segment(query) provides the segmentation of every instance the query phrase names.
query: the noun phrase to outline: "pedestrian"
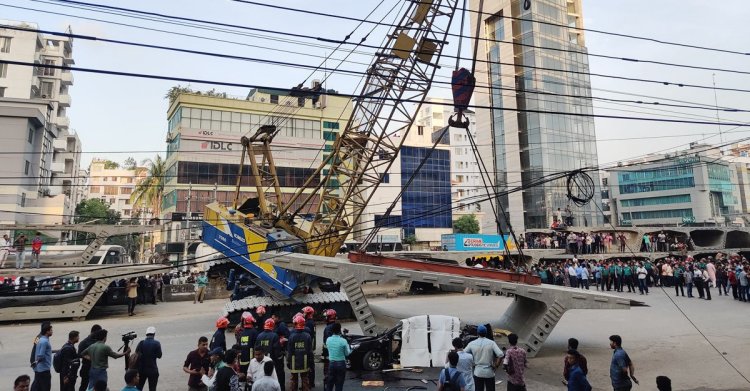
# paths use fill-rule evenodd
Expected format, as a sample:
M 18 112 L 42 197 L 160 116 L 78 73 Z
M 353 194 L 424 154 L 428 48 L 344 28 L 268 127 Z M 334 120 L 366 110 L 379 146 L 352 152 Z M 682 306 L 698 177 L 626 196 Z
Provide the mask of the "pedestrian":
M 34 379 L 30 389 L 33 391 L 51 391 L 51 374 L 50 370 L 52 367 L 52 350 L 49 338 L 53 335 L 53 329 L 51 324 L 47 324 L 42 330 L 42 336 L 39 340 L 36 347 L 35 360 L 32 366 L 34 373 Z
M 566 367 L 570 368 L 567 383 L 568 391 L 591 391 L 592 387 L 589 383 L 586 377 L 586 374 L 580 365 L 580 359 L 582 356 L 574 349 L 568 350 L 565 360 Z
M 323 314 L 326 320 L 326 325 L 323 332 L 322 359 L 323 363 L 324 385 L 324 389 L 326 389 L 326 385 L 329 381 L 329 367 L 330 365 L 329 354 L 326 343 L 327 339 L 332 335 L 332 328 L 335 323 L 336 325 L 336 311 L 332 309 L 323 310 Z
M 508 378 L 507 391 L 526 391 L 525 381 L 524 376 L 525 370 L 528 365 L 526 351 L 517 346 L 518 339 L 518 335 L 511 333 L 508 337 L 510 348 L 506 350 L 504 361 L 505 367 L 508 374 Z
M 613 354 L 610 367 L 610 376 L 612 385 L 614 391 L 630 391 L 632 387 L 632 382 L 639 383 L 634 374 L 635 370 L 632 361 L 622 347 L 622 338 L 618 335 L 611 335 L 609 338 L 610 344 L 610 348 L 613 349 Z
M 244 312 L 241 321 L 242 329 L 239 334 L 240 358 L 240 372 L 244 374 L 248 372 L 248 367 L 251 361 L 254 356 L 253 351 L 258 333 L 257 329 L 255 327 L 255 319 L 250 312 Z
M 125 372 L 124 379 L 126 386 L 121 391 L 136 391 L 141 390 L 137 387 L 141 379 L 140 378 L 139 371 L 135 369 L 130 369 Z
M 745 269 L 741 269 L 737 276 L 739 283 L 739 297 L 740 301 L 747 302 L 750 298 L 750 287 L 748 275 L 750 270 L 747 266 L 743 268 Z
M 238 351 L 231 349 L 225 353 L 223 363 L 217 370 L 214 379 L 214 386 L 213 391 L 241 391 L 238 373 L 235 372 L 234 367 L 238 357 Z
M 5 233 L 0 241 L 0 268 L 5 268 L 5 264 L 8 257 L 10 253 L 12 248 L 12 244 L 8 235 Z
M 252 385 L 265 375 L 265 370 L 264 368 L 266 363 L 271 363 L 271 372 L 275 383 L 278 384 L 277 376 L 275 370 L 272 359 L 266 355 L 266 351 L 261 347 L 253 350 L 254 358 L 249 362 L 246 378 L 248 385 Z
M 293 319 L 294 329 L 291 333 L 287 346 L 287 366 L 290 371 L 290 389 L 294 391 L 299 390 L 300 383 L 303 391 L 309 391 L 311 387 L 309 375 L 313 364 L 313 357 L 312 338 L 306 330 L 306 318 L 297 316 Z
M 578 350 L 579 341 L 575 338 L 568 338 L 568 353 L 572 350 L 576 351 L 577 355 L 576 359 L 576 363 L 580 368 L 584 375 L 588 375 L 587 360 Z M 566 355 L 564 362 L 563 379 L 563 384 L 567 384 L 570 373 L 571 365 L 568 360 Z
M 717 269 L 716 274 L 717 286 L 720 297 L 723 293 L 723 295 L 728 296 L 728 275 L 727 270 L 725 266 L 719 266 Z
M 27 240 L 26 236 L 22 233 L 14 242 L 16 250 L 16 269 L 23 269 L 25 262 L 25 248 Z
M 217 347 L 222 349 L 223 353 L 227 351 L 226 341 L 226 337 L 225 333 L 229 323 L 228 319 L 225 317 L 220 317 L 216 322 L 216 330 L 213 335 L 209 345 L 209 349 L 213 351 Z
M 253 383 L 251 391 L 281 391 L 281 387 L 277 380 L 275 373 L 274 365 L 272 361 L 264 362 L 263 369 L 263 376 L 259 378 Z
M 14 382 L 14 387 L 13 391 L 28 391 L 30 390 L 30 386 L 31 378 L 27 375 L 21 375 L 16 378 Z
M 89 374 L 89 388 L 94 388 L 94 386 L 99 380 L 107 384 L 108 378 L 107 374 L 108 364 L 109 357 L 116 359 L 130 354 L 130 347 L 126 347 L 123 353 L 114 352 L 111 347 L 106 344 L 108 331 L 105 329 L 98 331 L 95 338 L 96 342 L 89 346 L 81 352 L 81 357 L 88 358 L 91 362 L 91 368 Z
M 161 288 L 161 279 L 157 278 L 155 275 L 151 275 L 149 279 L 149 283 L 151 287 L 152 295 L 152 300 L 151 304 L 156 305 L 157 303 L 158 292 Z
M 151 326 L 146 329 L 146 338 L 139 343 L 136 348 L 136 353 L 141 354 L 138 363 L 138 369 L 139 377 L 138 390 L 143 390 L 146 383 L 148 381 L 149 391 L 156 391 L 159 376 L 159 372 L 157 364 L 157 359 L 162 359 L 162 350 L 160 342 L 155 339 L 156 328 Z
M 74 330 L 69 332 L 69 337 L 67 342 L 63 345 L 58 354 L 60 355 L 60 367 L 59 374 L 61 389 L 61 391 L 74 391 L 77 378 L 77 374 L 80 366 L 80 362 L 75 345 L 79 342 L 79 332 Z
M 707 270 L 705 266 L 701 271 L 704 283 L 705 297 L 706 300 L 711 300 L 711 293 L 712 281 Z
M 440 372 L 437 391 L 466 391 L 466 381 L 462 374 L 457 368 L 459 360 L 458 352 L 452 351 L 448 353 L 448 362 L 449 366 Z
M 135 316 L 134 309 L 136 305 L 138 294 L 138 285 L 137 278 L 133 276 L 130 280 L 127 285 L 128 308 L 128 312 L 129 316 Z
M 32 240 L 32 244 L 31 249 L 32 249 L 31 268 L 40 268 L 40 260 L 39 258 L 43 242 L 41 238 L 41 233 L 37 231 L 35 236 Z
M 638 267 L 636 270 L 637 277 L 638 279 L 639 291 L 641 295 L 646 294 L 648 294 L 648 286 L 646 280 L 648 273 L 644 266 L 642 262 L 640 262 Z
M 465 391 L 474 391 L 475 387 L 473 373 L 473 356 L 470 354 L 465 352 L 463 340 L 459 337 L 453 339 L 452 343 L 454 350 L 458 355 L 459 359 L 456 367 L 464 378 L 465 384 Z M 449 361 L 447 356 L 446 359 L 446 367 L 449 367 Z
M 203 303 L 205 295 L 206 288 L 208 285 L 208 278 L 203 270 L 200 274 L 196 280 L 195 289 L 194 304 L 197 302 Z
M 205 336 L 199 337 L 197 349 L 189 353 L 183 365 L 183 372 L 184 372 L 190 375 L 188 381 L 188 391 L 207 391 L 207 387 L 201 380 L 202 376 L 208 373 L 210 366 L 210 362 L 208 352 L 208 340 Z
M 346 359 L 351 353 L 351 349 L 347 340 L 342 337 L 342 328 L 340 323 L 336 322 L 331 325 L 330 330 L 331 335 L 325 340 L 325 345 L 328 349 L 329 359 L 329 370 L 328 379 L 325 384 L 325 391 L 333 391 L 335 386 L 335 391 L 342 391 L 346 376 Z M 469 365 L 469 377 L 471 367 Z
M 283 391 L 285 387 L 284 351 L 282 350 L 279 335 L 274 331 L 275 327 L 275 323 L 274 320 L 269 318 L 264 323 L 264 331 L 259 334 L 256 340 L 255 349 L 261 348 L 265 350 L 274 362 L 276 372 L 278 381 Z
M 684 298 L 685 295 L 684 288 L 684 275 L 685 271 L 681 265 L 676 265 L 673 269 L 673 274 L 674 276 L 673 281 L 674 283 L 676 296 L 680 296 L 680 292 Z
M 91 366 L 91 361 L 88 359 L 81 356 L 82 351 L 89 347 L 91 345 L 96 342 L 96 338 L 95 340 L 96 333 L 102 329 L 100 325 L 94 324 L 91 329 L 90 333 L 84 340 L 79 343 L 78 350 L 78 355 L 81 360 L 81 366 L 80 371 L 81 383 L 79 391 L 84 391 L 88 390 L 89 380 L 89 373 Z
M 499 366 L 504 355 L 497 345 L 493 340 L 487 339 L 487 328 L 483 325 L 478 325 L 477 330 L 478 338 L 468 344 L 465 351 L 473 356 L 475 389 L 478 391 L 494 391 L 495 387 L 495 371 Z

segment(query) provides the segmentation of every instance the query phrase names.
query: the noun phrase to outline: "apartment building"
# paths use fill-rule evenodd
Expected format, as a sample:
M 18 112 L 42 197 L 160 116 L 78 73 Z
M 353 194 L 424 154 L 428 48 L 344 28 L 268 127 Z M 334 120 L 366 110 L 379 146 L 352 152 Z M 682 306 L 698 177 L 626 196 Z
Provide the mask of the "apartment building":
M 92 199 L 100 199 L 109 205 L 111 209 L 119 212 L 122 219 L 138 219 L 142 222 L 147 222 L 150 216 L 148 212 L 141 210 L 131 202 L 131 196 L 137 184 L 147 176 L 148 169 L 144 167 L 136 167 L 132 169 L 111 166 L 113 163 L 105 159 L 98 159 L 94 158 L 88 169 L 88 191 L 87 198 Z

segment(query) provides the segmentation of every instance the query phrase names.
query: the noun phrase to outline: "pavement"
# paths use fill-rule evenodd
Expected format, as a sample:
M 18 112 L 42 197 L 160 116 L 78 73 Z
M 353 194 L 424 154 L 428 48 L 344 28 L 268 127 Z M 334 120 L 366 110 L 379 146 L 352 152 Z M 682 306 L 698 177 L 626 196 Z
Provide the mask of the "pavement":
M 609 389 L 609 362 L 612 357 L 607 337 L 612 334 L 622 335 L 624 347 L 634 362 L 641 385 L 633 390 L 655 390 L 655 378 L 659 375 L 670 376 L 674 390 L 750 390 L 750 383 L 741 377 L 730 365 L 735 366 L 744 377 L 750 378 L 750 303 L 742 303 L 715 294 L 712 301 L 674 297 L 674 292 L 657 289 L 647 296 L 633 295 L 650 306 L 621 310 L 574 310 L 566 313 L 552 333 L 538 356 L 530 360 L 526 375 L 528 390 L 564 390 L 561 380 L 562 359 L 569 336 L 580 339 L 579 349 L 588 359 L 590 381 L 595 389 Z M 156 338 L 162 342 L 164 357 L 159 362 L 161 373 L 159 383 L 159 391 L 186 390 L 187 375 L 181 370 L 185 356 L 194 348 L 200 335 L 210 337 L 214 330 L 213 325 L 223 307 L 225 300 L 211 300 L 198 305 L 187 302 L 160 303 L 156 305 L 138 305 L 135 316 L 128 317 L 124 306 L 97 308 L 87 321 L 53 321 L 52 348 L 59 348 L 67 338 L 67 333 L 74 329 L 86 335 L 93 324 L 98 323 L 110 331 L 110 344 L 114 349 L 121 345 L 119 335 L 132 330 L 142 338 L 148 325 L 157 327 Z M 390 326 L 399 319 L 420 314 L 441 314 L 458 316 L 466 323 L 495 322 L 513 299 L 507 297 L 454 294 L 432 294 L 430 295 L 371 298 L 370 303 L 378 321 Z M 0 324 L 0 385 L 0 389 L 11 389 L 13 380 L 20 374 L 32 374 L 27 361 L 32 342 L 39 329 L 38 322 Z M 423 386 L 432 391 L 437 387 L 430 381 L 437 378 L 439 369 L 427 369 L 423 373 L 395 372 L 388 374 L 349 371 L 345 390 L 377 390 L 383 387 L 362 387 L 362 380 L 383 380 L 388 387 Z M 117 391 L 123 386 L 124 360 L 110 360 L 110 388 Z M 343 326 L 355 334 L 361 331 L 355 322 L 347 322 Z M 498 374 L 497 379 L 502 382 L 496 389 L 505 389 L 506 374 Z M 318 390 L 322 390 L 322 365 L 318 364 Z M 59 389 L 58 376 L 53 374 L 53 389 Z

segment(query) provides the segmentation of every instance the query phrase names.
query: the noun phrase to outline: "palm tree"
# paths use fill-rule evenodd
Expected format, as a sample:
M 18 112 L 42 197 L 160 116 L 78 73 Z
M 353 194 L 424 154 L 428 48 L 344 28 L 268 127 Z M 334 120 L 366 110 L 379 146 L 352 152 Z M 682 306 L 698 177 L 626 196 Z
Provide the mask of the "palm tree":
M 166 161 L 162 159 L 160 155 L 156 155 L 155 159 L 144 159 L 141 164 L 146 167 L 148 171 L 146 177 L 139 181 L 136 185 L 132 193 L 130 198 L 133 205 L 150 209 L 153 217 L 159 217 L 166 179 L 165 177 L 167 168 Z

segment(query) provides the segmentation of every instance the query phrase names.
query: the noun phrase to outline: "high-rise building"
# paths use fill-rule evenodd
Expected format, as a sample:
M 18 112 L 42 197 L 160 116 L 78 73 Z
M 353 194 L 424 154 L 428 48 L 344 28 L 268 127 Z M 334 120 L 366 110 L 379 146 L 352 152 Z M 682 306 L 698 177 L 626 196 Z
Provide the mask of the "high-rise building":
M 216 201 L 233 205 L 238 176 L 242 176 L 240 202 L 257 194 L 247 158 L 243 171 L 239 168 L 242 154 L 241 137 L 253 135 L 263 125 L 272 124 L 278 127 L 279 131 L 271 146 L 282 193 L 289 198 L 311 176 L 333 150 L 333 144 L 345 127 L 351 112 L 351 99 L 323 94 L 315 102 L 310 98 L 290 96 L 284 91 L 260 89 L 252 89 L 247 97 L 230 97 L 225 94 L 211 95 L 186 92 L 175 95 L 168 111 L 167 157 L 166 161 L 167 171 L 161 217 L 174 222 L 166 236 L 167 241 L 182 241 L 181 230 L 185 214 L 189 211 L 192 219 L 200 218 L 206 204 Z M 316 197 L 311 204 L 303 206 L 302 214 L 317 212 L 318 201 Z
M 454 220 L 468 214 L 474 214 L 478 220 L 482 220 L 482 212 L 480 200 L 487 199 L 487 194 L 480 176 L 479 166 L 473 153 L 466 129 L 452 127 L 443 135 L 442 131 L 449 123 L 449 119 L 454 112 L 451 100 L 436 98 L 428 98 L 426 102 L 422 105 L 415 119 L 415 125 L 407 136 L 406 143 L 412 145 L 431 146 L 437 138 L 442 135 L 441 144 L 449 146 L 450 154 L 450 171 L 452 215 Z M 465 114 L 469 121 L 469 131 L 476 142 L 476 123 L 474 110 L 467 110 Z M 491 227 L 495 226 L 494 219 L 491 223 Z M 492 161 L 486 161 L 485 164 L 490 165 Z
M 569 203 L 564 179 L 535 186 L 529 185 L 551 173 L 598 166 L 594 118 L 579 115 L 593 114 L 587 53 L 583 32 L 582 0 L 534 0 L 526 10 L 524 0 L 507 0 L 485 1 L 471 0 L 469 9 L 481 11 L 471 13 L 471 32 L 480 27 L 476 75 L 478 88 L 475 94 L 478 141 L 483 156 L 492 156 L 494 160 L 488 170 L 494 173 L 494 186 L 500 193 L 517 188 L 523 189 L 497 198 L 497 203 L 502 205 L 515 231 L 549 227 L 558 208 L 564 210 L 570 204 L 576 226 L 598 226 L 603 220 L 598 207 L 600 201 L 598 173 L 590 172 L 595 185 L 594 198 L 587 206 L 579 207 Z M 487 227 L 493 219 L 488 205 L 481 208 L 485 212 L 483 226 Z M 480 2 L 484 8 L 479 10 Z
M 0 136 L 3 141 L 3 150 L 17 152 L 0 156 L 0 201 L 0 221 L 7 223 L 41 223 L 48 224 L 72 222 L 76 205 L 79 200 L 78 186 L 81 146 L 78 136 L 69 129 L 70 123 L 66 113 L 71 104 L 69 89 L 73 82 L 72 73 L 68 70 L 6 64 L 0 64 Z M 35 32 L 0 28 L 0 60 L 14 61 L 62 66 L 73 64 L 73 40 L 66 37 L 44 35 Z M 37 29 L 35 24 L 23 22 L 5 22 L 13 26 Z
M 147 223 L 149 218 L 151 217 L 148 211 L 142 211 L 131 202 L 131 196 L 137 184 L 147 176 L 148 169 L 145 167 L 133 167 L 132 169 L 116 166 L 112 166 L 112 162 L 105 159 L 100 159 L 94 158 L 91 163 L 88 171 L 89 175 L 88 180 L 88 199 L 99 199 L 108 204 L 111 209 L 120 213 L 121 219 L 139 219 L 143 224 Z

